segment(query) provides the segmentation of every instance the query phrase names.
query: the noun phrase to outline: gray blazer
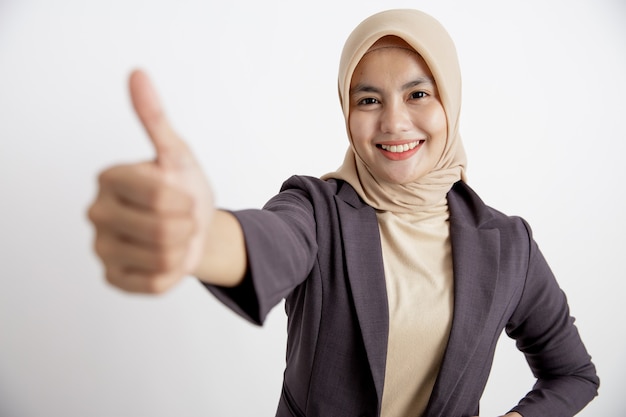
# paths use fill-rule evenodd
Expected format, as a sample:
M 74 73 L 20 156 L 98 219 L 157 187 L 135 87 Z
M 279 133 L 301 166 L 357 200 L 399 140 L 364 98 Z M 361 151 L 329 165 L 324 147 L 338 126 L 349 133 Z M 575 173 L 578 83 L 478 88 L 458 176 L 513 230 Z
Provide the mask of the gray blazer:
M 294 176 L 284 183 L 280 193 L 262 209 L 234 212 L 243 227 L 248 253 L 248 273 L 243 283 L 235 288 L 221 288 L 207 285 L 209 290 L 236 312 L 254 323 L 261 324 L 269 311 L 284 298 L 288 318 L 288 335 L 283 389 L 276 415 L 280 417 L 309 416 L 332 417 L 379 416 L 384 380 L 388 329 L 388 309 L 379 232 L 375 211 L 361 200 L 349 184 L 338 180 L 323 181 L 310 177 Z M 599 382 L 593 365 L 570 316 L 566 299 L 532 237 L 528 226 L 521 218 L 509 217 L 485 205 L 465 183 L 459 181 L 448 194 L 455 289 L 454 313 L 450 336 L 440 371 L 424 417 L 464 417 L 478 415 L 480 399 L 487 381 L 497 341 L 503 330 L 516 341 L 537 380 L 535 386 L 514 409 L 525 417 L 544 416 L 573 416 L 596 395 Z

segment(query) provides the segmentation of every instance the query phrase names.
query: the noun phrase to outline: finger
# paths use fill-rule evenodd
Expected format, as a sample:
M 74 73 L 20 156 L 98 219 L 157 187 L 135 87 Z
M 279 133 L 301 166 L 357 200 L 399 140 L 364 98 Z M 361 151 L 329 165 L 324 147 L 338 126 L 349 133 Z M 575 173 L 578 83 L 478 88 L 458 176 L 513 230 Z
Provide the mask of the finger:
M 149 274 L 167 274 L 184 270 L 183 269 L 187 246 L 183 246 L 165 249 L 161 248 L 150 248 L 126 241 L 115 235 L 105 232 L 99 232 L 94 244 L 95 251 L 107 268 L 114 267 L 122 269 L 130 269 Z
M 196 229 L 194 219 L 189 216 L 168 216 L 156 215 L 128 207 L 121 207 L 114 217 L 107 212 L 101 213 L 96 211 L 93 215 L 95 227 L 99 231 L 110 233 L 134 244 L 150 248 L 165 249 L 188 244 Z
M 154 294 L 162 294 L 171 288 L 184 277 L 182 274 L 152 274 L 131 270 L 127 270 L 115 267 L 105 269 L 105 277 L 108 283 L 122 290 L 133 293 Z
M 195 230 L 194 221 L 188 217 L 170 217 L 166 219 L 143 215 L 135 210 L 131 210 L 122 218 L 112 224 L 110 230 L 121 238 L 134 244 L 153 249 L 173 249 L 179 246 L 188 245 Z
M 162 171 L 155 169 L 154 163 L 144 163 L 131 165 L 121 165 L 110 168 L 101 173 L 98 179 L 101 192 L 104 196 L 112 195 L 118 201 L 139 208 L 165 214 L 187 214 L 191 212 L 194 206 L 193 199 L 184 191 L 177 187 L 171 185 Z M 115 207 L 106 207 L 110 210 L 115 210 Z
M 134 109 L 155 148 L 157 161 L 158 165 L 167 169 L 175 169 L 183 167 L 188 163 L 188 152 L 185 144 L 178 136 L 168 121 L 157 93 L 146 73 L 140 70 L 136 70 L 131 73 L 129 80 L 129 89 Z
M 165 215 L 157 214 L 144 210 L 114 202 L 109 204 L 110 198 L 96 203 L 89 208 L 88 216 L 98 232 L 111 234 L 138 245 L 150 248 L 172 248 L 176 246 L 188 244 L 196 228 L 194 219 L 187 215 Z M 114 209 L 107 209 L 113 205 Z

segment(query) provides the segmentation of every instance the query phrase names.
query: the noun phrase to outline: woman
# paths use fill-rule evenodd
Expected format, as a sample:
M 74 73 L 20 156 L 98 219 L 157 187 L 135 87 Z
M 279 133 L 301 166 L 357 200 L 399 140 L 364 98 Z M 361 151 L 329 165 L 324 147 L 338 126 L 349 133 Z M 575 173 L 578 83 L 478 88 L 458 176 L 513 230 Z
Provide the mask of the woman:
M 454 45 L 441 25 L 430 16 L 416 10 L 391 10 L 369 17 L 356 28 L 346 42 L 340 64 L 338 88 L 350 143 L 343 165 L 321 179 L 295 176 L 284 182 L 282 190 L 261 209 L 232 212 L 213 209 L 211 191 L 192 154 L 168 124 L 144 73 L 134 72 L 130 85 L 134 106 L 157 150 L 157 162 L 112 167 L 100 176 L 100 193 L 88 213 L 97 230 L 95 247 L 104 264 L 108 281 L 124 290 L 140 292 L 164 292 L 189 272 L 200 278 L 217 297 L 251 322 L 261 324 L 269 311 L 284 298 L 288 317 L 287 363 L 277 416 L 478 416 L 479 401 L 486 384 L 496 343 L 503 329 L 516 340 L 538 382 L 506 416 L 573 416 L 597 394 L 598 381 L 595 369 L 576 330 L 565 299 L 523 220 L 512 218 L 486 206 L 464 182 L 465 156 L 458 131 L 461 89 L 460 74 Z

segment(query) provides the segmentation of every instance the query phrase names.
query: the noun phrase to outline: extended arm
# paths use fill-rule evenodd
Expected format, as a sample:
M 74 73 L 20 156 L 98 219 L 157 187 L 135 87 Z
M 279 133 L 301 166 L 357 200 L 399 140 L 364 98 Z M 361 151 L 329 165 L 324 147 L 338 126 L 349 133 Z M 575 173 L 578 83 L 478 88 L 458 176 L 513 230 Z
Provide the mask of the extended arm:
M 94 247 L 104 266 L 106 278 L 113 285 L 129 292 L 158 293 L 166 291 L 187 275 L 195 275 L 209 283 L 225 286 L 236 286 L 243 279 L 246 268 L 246 253 L 241 226 L 230 213 L 214 209 L 212 191 L 192 152 L 171 127 L 148 77 L 142 71 L 134 71 L 129 80 L 130 94 L 137 114 L 156 150 L 156 161 L 114 166 L 100 174 L 98 195 L 89 209 L 88 215 L 95 228 Z

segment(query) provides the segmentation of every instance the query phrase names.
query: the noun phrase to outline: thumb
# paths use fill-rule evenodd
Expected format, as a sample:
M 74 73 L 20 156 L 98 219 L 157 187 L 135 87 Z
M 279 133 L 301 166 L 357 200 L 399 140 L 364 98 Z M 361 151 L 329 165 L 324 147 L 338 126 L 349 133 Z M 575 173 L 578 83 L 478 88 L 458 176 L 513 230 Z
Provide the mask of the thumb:
M 185 144 L 178 136 L 168 121 L 157 93 L 146 73 L 140 70 L 134 70 L 129 77 L 129 86 L 130 94 L 134 110 L 146 131 L 156 151 L 156 160 L 158 165 L 166 169 L 172 169 L 181 168 L 187 164 L 189 156 L 189 152 Z

